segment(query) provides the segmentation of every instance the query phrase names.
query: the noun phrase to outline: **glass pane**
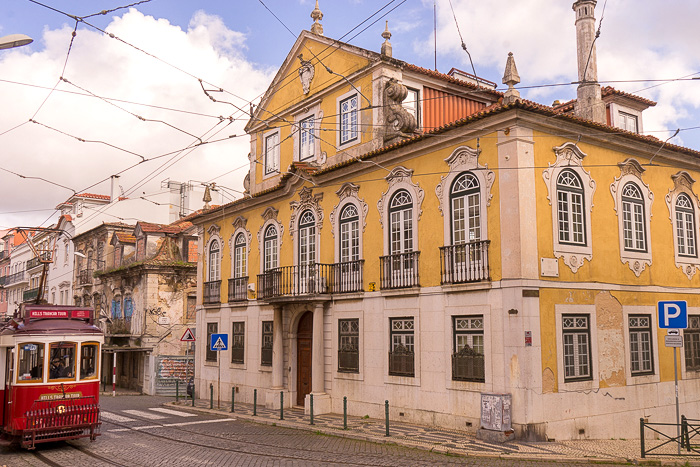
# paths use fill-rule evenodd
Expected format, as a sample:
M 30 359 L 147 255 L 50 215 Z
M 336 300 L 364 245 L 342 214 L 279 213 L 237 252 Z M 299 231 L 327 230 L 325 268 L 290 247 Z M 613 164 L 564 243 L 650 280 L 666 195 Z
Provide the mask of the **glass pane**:
M 97 374 L 99 350 L 99 344 L 95 343 L 83 343 L 81 346 L 80 379 L 96 378 Z
M 76 344 L 69 342 L 59 342 L 50 344 L 49 349 L 50 364 L 49 375 L 49 380 L 62 379 L 73 379 L 75 376 L 75 358 Z
M 26 343 L 18 345 L 19 353 L 19 362 L 17 374 L 17 380 L 24 382 L 39 382 L 43 380 L 44 354 L 44 343 Z

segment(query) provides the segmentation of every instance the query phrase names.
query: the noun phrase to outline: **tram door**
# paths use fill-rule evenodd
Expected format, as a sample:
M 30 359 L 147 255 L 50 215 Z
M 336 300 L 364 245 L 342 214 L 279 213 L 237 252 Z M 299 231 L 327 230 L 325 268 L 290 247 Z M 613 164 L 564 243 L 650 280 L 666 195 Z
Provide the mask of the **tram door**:
M 4 365 L 5 374 L 4 385 L 4 402 L 2 408 L 2 416 L 3 424 L 8 430 L 11 429 L 11 422 L 12 412 L 11 408 L 12 400 L 12 388 L 14 364 L 14 348 L 10 347 L 2 347 L 0 350 L 0 357 Z

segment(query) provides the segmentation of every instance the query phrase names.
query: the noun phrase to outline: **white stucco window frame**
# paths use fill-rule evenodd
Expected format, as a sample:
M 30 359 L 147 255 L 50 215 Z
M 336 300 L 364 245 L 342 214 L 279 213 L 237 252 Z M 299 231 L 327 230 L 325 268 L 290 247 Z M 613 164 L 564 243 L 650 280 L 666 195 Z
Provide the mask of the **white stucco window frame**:
M 693 190 L 693 185 L 695 181 L 687 171 L 680 171 L 671 176 L 674 183 L 674 188 L 670 189 L 665 198 L 666 203 L 669 210 L 669 217 L 671 224 L 674 248 L 674 252 L 675 266 L 681 269 L 690 281 L 700 267 L 700 254 L 698 242 L 698 224 L 700 217 L 700 200 Z M 695 242 L 696 255 L 693 257 L 679 254 L 677 229 L 676 224 L 676 203 L 679 195 L 683 193 L 691 200 L 693 206 Z
M 221 266 L 224 247 L 224 243 L 220 235 L 220 230 L 219 225 L 213 224 L 208 228 L 209 238 L 205 246 L 205 274 L 206 282 L 212 281 L 210 275 L 211 271 L 210 258 L 210 248 L 213 241 L 218 241 L 219 245 L 218 264 L 219 278 L 214 280 L 221 280 Z
M 313 213 L 315 221 L 314 237 L 315 247 L 315 263 L 320 263 L 321 247 L 321 231 L 323 224 L 324 216 L 324 212 L 321 206 L 321 202 L 323 198 L 323 193 L 318 193 L 314 196 L 312 188 L 304 187 L 299 191 L 299 200 L 295 200 L 290 202 L 291 211 L 289 225 L 289 233 L 292 237 L 293 245 L 293 265 L 299 265 L 299 237 L 298 233 L 299 229 L 299 221 L 302 214 L 308 210 Z
M 256 364 L 259 373 L 271 374 L 275 365 L 274 344 L 275 331 L 274 326 L 274 312 L 271 310 L 260 311 L 257 323 L 257 339 L 253 346 L 255 353 L 249 355 L 256 359 Z M 265 322 L 270 320 L 273 324 L 273 351 L 272 364 L 268 366 L 261 363 L 262 338 L 263 336 L 263 322 Z M 247 345 L 246 351 L 248 351 L 248 343 Z M 283 339 L 283 347 L 284 345 L 284 337 Z M 284 365 L 283 361 L 282 365 Z
M 229 318 L 228 327 L 231 337 L 229 344 L 232 347 L 233 333 L 233 322 L 244 322 L 244 363 L 235 363 L 231 362 L 231 351 L 227 352 L 229 368 L 233 370 L 246 370 L 248 366 L 248 362 L 250 358 L 250 342 L 249 335 L 250 333 L 248 315 L 229 314 L 230 320 Z
M 249 269 L 249 262 L 252 239 L 252 235 L 249 230 L 245 227 L 245 219 L 239 216 L 233 224 L 234 231 L 228 240 L 230 256 L 230 278 L 236 278 L 235 273 L 235 248 L 236 246 L 235 241 L 238 235 L 243 235 L 246 244 L 245 249 L 246 259 L 244 275 L 247 276 Z
M 264 222 L 258 231 L 257 236 L 259 255 L 259 270 L 261 274 L 265 272 L 265 260 L 264 237 L 265 232 L 270 225 L 274 225 L 277 229 L 277 267 L 280 267 L 280 253 L 283 239 L 284 227 L 277 219 L 278 211 L 272 207 L 268 207 L 263 213 L 262 215 Z
M 336 98 L 336 116 L 337 123 L 336 142 L 336 146 L 339 151 L 353 146 L 362 142 L 362 100 L 361 87 L 356 87 Z M 357 98 L 357 122 L 356 137 L 346 142 L 342 142 L 341 139 L 342 126 L 341 103 L 355 95 Z
M 555 324 L 557 356 L 557 371 L 558 393 L 594 390 L 600 387 L 598 340 L 598 336 L 596 318 L 596 309 L 595 305 L 577 305 L 555 304 Z M 565 381 L 564 368 L 563 327 L 562 319 L 563 315 L 589 315 L 590 337 L 590 355 L 591 373 L 592 379 L 583 381 Z
M 552 209 L 553 249 L 555 258 L 561 258 L 574 274 L 583 265 L 585 260 L 591 261 L 593 256 L 592 245 L 592 234 L 591 213 L 594 205 L 593 199 L 596 188 L 596 183 L 592 178 L 589 172 L 584 169 L 582 165 L 583 160 L 586 156 L 575 143 L 567 142 L 560 146 L 553 148 L 556 158 L 554 164 L 549 164 L 548 168 L 543 171 L 543 178 L 548 191 L 547 198 Z M 583 193 L 583 215 L 585 234 L 585 245 L 576 245 L 559 242 L 559 229 L 557 191 L 557 181 L 560 174 L 563 170 L 570 170 L 577 174 L 582 183 Z
M 700 370 L 693 370 L 687 371 L 686 366 L 685 349 L 686 339 L 683 335 L 683 340 L 684 347 L 679 348 L 680 358 L 680 371 L 682 380 L 700 379 Z M 688 316 L 693 315 L 700 315 L 700 307 L 688 307 L 687 312 Z M 682 336 L 684 331 L 681 331 Z M 668 357 L 672 359 L 672 356 Z
M 364 344 L 364 317 L 362 311 L 347 311 L 343 312 L 338 312 L 333 314 L 333 319 L 332 344 L 331 351 L 333 356 L 332 360 L 333 364 L 333 379 L 351 381 L 364 381 L 364 367 L 365 369 L 364 359 L 366 351 Z M 359 334 L 358 341 L 358 346 L 359 352 L 358 361 L 359 369 L 358 373 L 338 372 L 338 358 L 339 320 L 358 319 Z
M 336 193 L 338 195 L 339 201 L 329 215 L 329 220 L 331 224 L 331 230 L 334 237 L 334 256 L 336 264 L 340 262 L 340 216 L 344 208 L 349 204 L 354 205 L 358 213 L 358 220 L 360 229 L 359 236 L 359 243 L 360 259 L 364 259 L 363 248 L 363 239 L 366 226 L 366 222 L 368 211 L 368 204 L 358 196 L 360 186 L 346 181 Z
M 649 187 L 642 179 L 642 175 L 645 170 L 637 160 L 629 158 L 624 161 L 617 164 L 619 165 L 621 172 L 620 176 L 616 178 L 610 186 L 610 191 L 613 198 L 615 211 L 618 218 L 619 245 L 620 257 L 622 263 L 627 264 L 632 272 L 639 277 L 646 267 L 652 265 L 652 244 L 650 222 L 652 215 L 652 207 L 654 196 Z M 625 250 L 624 243 L 624 237 L 622 208 L 622 188 L 629 182 L 634 183 L 640 190 L 642 195 L 644 206 L 644 222 L 646 238 L 646 251 L 631 251 Z
M 480 199 L 480 211 L 481 241 L 488 240 L 488 220 L 487 209 L 490 205 L 493 195 L 491 191 L 495 178 L 494 172 L 488 169 L 488 165 L 479 165 L 478 156 L 480 151 L 466 146 L 459 146 L 445 160 L 450 169 L 447 175 L 441 177 L 441 182 L 436 186 L 435 191 L 438 201 L 438 206 L 442 216 L 444 225 L 443 232 L 445 246 L 452 245 L 452 207 L 450 201 L 451 190 L 454 180 L 465 172 L 469 172 L 476 177 L 479 183 Z
M 314 118 L 314 132 L 313 155 L 303 160 L 303 162 L 309 162 L 314 163 L 320 161 L 321 155 L 321 138 L 320 134 L 321 130 L 321 124 L 323 120 L 323 113 L 319 102 L 308 109 L 294 116 L 294 125 L 292 126 L 293 156 L 293 161 L 302 161 L 301 156 L 301 140 L 300 136 L 301 128 L 301 122 L 309 118 Z
M 444 365 L 445 377 L 445 386 L 447 390 L 463 391 L 470 392 L 479 392 L 492 391 L 493 387 L 493 372 L 491 366 L 493 359 L 491 317 L 491 307 L 487 305 L 471 306 L 462 310 L 445 313 L 444 320 L 444 335 L 449 337 L 445 339 L 444 348 L 444 352 L 446 356 Z M 454 340 L 453 317 L 473 317 L 482 315 L 483 323 L 484 353 L 484 382 L 466 381 L 457 381 L 452 379 L 452 366 L 451 357 L 454 352 Z
M 395 193 L 400 190 L 405 190 L 411 195 L 413 203 L 412 208 L 412 218 L 413 252 L 419 252 L 419 239 L 418 222 L 422 214 L 422 204 L 425 194 L 423 189 L 417 183 L 413 183 L 412 179 L 413 169 L 408 169 L 402 166 L 397 166 L 385 178 L 389 186 L 388 190 L 382 194 L 377 204 L 380 218 L 380 223 L 383 229 L 383 249 L 384 255 L 390 255 L 390 241 L 388 232 L 391 226 L 389 215 L 390 200 Z
M 655 306 L 623 306 L 623 327 L 625 347 L 625 364 L 626 386 L 656 383 L 660 382 L 658 330 L 658 324 L 657 320 L 658 316 L 657 310 Z M 629 315 L 647 315 L 651 317 L 650 326 L 650 331 L 652 342 L 652 361 L 654 373 L 649 375 L 635 376 L 631 375 L 631 354 L 629 330 Z
M 281 143 L 282 145 L 281 132 L 279 128 L 274 128 L 267 131 L 262 134 L 262 151 L 260 161 L 261 163 L 263 180 L 271 178 L 280 175 L 282 168 L 281 164 L 282 160 Z M 278 137 L 277 160 L 278 167 L 276 170 L 268 171 L 267 162 L 267 141 L 268 137 L 272 136 L 276 133 Z
M 407 386 L 421 386 L 421 362 L 422 358 L 421 345 L 420 310 L 414 309 L 397 309 L 384 313 L 384 330 L 383 334 L 384 338 L 383 351 L 383 374 L 384 384 Z M 414 377 L 389 375 L 389 353 L 391 349 L 391 319 L 396 318 L 412 318 L 414 323 Z

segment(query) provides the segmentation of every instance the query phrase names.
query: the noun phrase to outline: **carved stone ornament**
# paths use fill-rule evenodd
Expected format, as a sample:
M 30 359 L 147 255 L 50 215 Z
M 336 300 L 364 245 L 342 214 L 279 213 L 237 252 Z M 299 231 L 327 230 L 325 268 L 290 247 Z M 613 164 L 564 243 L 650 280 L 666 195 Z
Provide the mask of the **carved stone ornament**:
M 258 244 L 262 252 L 263 238 L 265 229 L 271 224 L 273 224 L 277 227 L 278 231 L 278 248 L 281 247 L 283 239 L 283 234 L 284 226 L 277 220 L 278 210 L 269 205 L 261 215 L 263 219 L 263 223 L 258 231 L 257 236 Z
M 323 219 L 323 210 L 320 205 L 320 202 L 323 198 L 323 193 L 313 195 L 313 190 L 309 187 L 305 187 L 300 190 L 299 194 L 300 200 L 290 202 L 291 211 L 290 222 L 290 234 L 293 238 L 296 230 L 296 223 L 299 215 L 307 209 L 311 209 L 315 213 L 316 223 L 316 228 L 317 232 L 321 231 Z
M 380 216 L 380 222 L 383 226 L 385 203 L 388 203 L 388 196 L 394 189 L 394 187 L 407 189 L 411 195 L 415 197 L 414 206 L 417 206 L 417 210 L 416 221 L 420 219 L 422 212 L 421 208 L 424 197 L 424 190 L 418 184 L 414 184 L 411 178 L 413 173 L 413 169 L 408 169 L 402 166 L 398 166 L 393 169 L 390 174 L 385 177 L 389 185 L 388 189 L 379 200 L 377 204 Z
M 241 228 L 245 229 L 247 223 L 247 219 L 243 216 L 239 216 L 234 219 L 232 225 L 234 229 L 235 230 Z
M 490 206 L 490 202 L 493 196 L 491 192 L 491 188 L 495 180 L 495 175 L 493 171 L 488 170 L 488 165 L 480 165 L 478 161 L 478 156 L 481 150 L 476 150 L 467 146 L 461 146 L 454 150 L 450 156 L 444 160 L 450 168 L 449 173 L 441 178 L 441 182 L 437 185 L 435 190 L 439 203 L 438 207 L 442 215 L 445 216 L 445 206 L 449 206 L 449 193 L 450 187 L 456 176 L 465 171 L 475 171 L 475 174 L 483 186 L 482 193 L 487 207 Z M 448 194 L 446 200 L 444 194 Z
M 676 205 L 679 195 L 683 194 L 691 201 L 693 217 L 696 223 L 700 213 L 700 198 L 694 193 L 693 188 L 695 181 L 689 173 L 685 171 L 681 171 L 671 176 L 675 186 L 666 194 L 665 199 L 669 213 L 673 235 L 675 264 L 687 277 L 690 281 L 700 267 L 700 259 L 691 255 L 681 255 L 678 243 L 678 234 L 676 222 Z M 698 245 L 696 237 L 694 246 L 697 254 Z M 694 224 L 694 230 L 697 231 L 697 224 Z M 682 246 L 686 248 L 690 245 L 686 244 Z M 687 205 L 684 209 L 688 209 Z
M 247 254 L 250 254 L 251 245 L 252 241 L 252 234 L 243 226 L 234 226 L 234 231 L 230 238 L 228 242 L 229 246 L 229 250 L 233 256 L 235 249 L 235 240 L 239 233 L 243 233 L 244 237 L 246 240 L 246 248 Z M 233 267 L 233 257 L 230 265 Z
M 412 136 L 417 127 L 416 118 L 405 109 L 401 104 L 407 96 L 408 92 L 407 88 L 395 78 L 391 78 L 385 85 L 384 92 L 384 123 L 385 127 L 384 142 L 385 145 L 391 144 L 405 138 Z
M 553 164 L 549 163 L 548 168 L 544 170 L 542 175 L 548 191 L 547 199 L 552 209 L 553 251 L 555 257 L 562 259 L 564 263 L 574 274 L 587 261 L 592 261 L 591 214 L 594 205 L 593 200 L 596 188 L 596 183 L 592 178 L 589 172 L 583 168 L 582 163 L 586 155 L 574 142 L 567 142 L 553 149 L 556 159 Z M 557 199 L 557 180 L 560 173 L 565 170 L 573 171 L 581 180 L 583 190 L 585 231 L 588 235 L 583 244 L 572 244 L 559 241 L 559 227 L 557 203 L 552 201 Z
M 332 234 L 335 235 L 335 224 L 336 220 L 340 215 L 340 209 L 346 205 L 345 201 L 350 197 L 356 206 L 358 206 L 361 213 L 362 230 L 364 233 L 366 226 L 366 220 L 368 212 L 368 206 L 366 202 L 358 197 L 358 193 L 360 187 L 350 182 L 345 182 L 336 193 L 339 199 L 338 203 L 329 215 L 329 219 L 331 224 Z
M 264 221 L 265 222 L 272 219 L 277 219 L 278 211 L 278 210 L 273 207 L 269 206 L 271 207 L 266 208 L 264 212 L 262 213 L 262 217 Z
M 304 94 L 308 94 L 310 90 L 311 83 L 315 75 L 315 68 L 311 61 L 304 60 L 303 54 L 299 54 L 298 57 L 301 63 L 300 67 L 298 71 Z
M 215 236 L 219 236 L 220 234 L 220 226 L 214 223 L 207 229 L 207 231 L 210 237 Z

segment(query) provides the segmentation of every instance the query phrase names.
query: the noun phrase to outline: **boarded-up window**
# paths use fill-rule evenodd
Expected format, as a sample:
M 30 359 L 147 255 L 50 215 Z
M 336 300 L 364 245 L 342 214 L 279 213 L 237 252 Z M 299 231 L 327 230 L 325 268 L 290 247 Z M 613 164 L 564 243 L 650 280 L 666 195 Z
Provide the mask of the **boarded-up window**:
M 196 317 L 196 295 L 189 295 L 188 294 L 187 299 L 186 320 L 189 321 L 194 321 Z

